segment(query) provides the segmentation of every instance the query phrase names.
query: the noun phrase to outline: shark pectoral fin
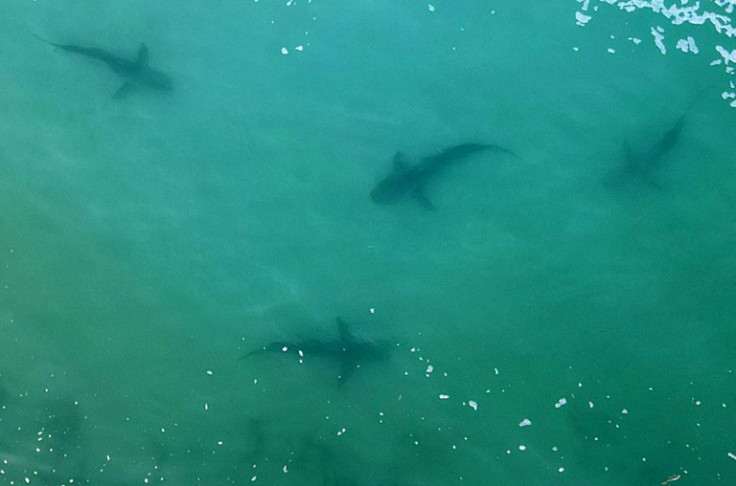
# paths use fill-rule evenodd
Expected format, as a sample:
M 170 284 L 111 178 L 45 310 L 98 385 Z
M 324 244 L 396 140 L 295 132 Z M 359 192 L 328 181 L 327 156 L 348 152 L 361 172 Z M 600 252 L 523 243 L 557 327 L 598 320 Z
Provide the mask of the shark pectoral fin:
M 435 211 L 436 209 L 432 203 L 427 197 L 424 191 L 423 187 L 419 186 L 413 190 L 410 194 L 419 204 L 423 208 L 431 211 Z
M 397 151 L 393 158 L 392 162 L 393 172 L 402 172 L 406 170 L 407 164 L 404 156 L 402 152 Z
M 357 363 L 345 356 L 340 363 L 339 385 L 344 384 L 353 374 L 357 368 Z
M 653 175 L 649 173 L 642 175 L 641 179 L 646 186 L 653 189 L 660 190 L 664 190 L 663 185 L 652 176 Z
M 112 99 L 121 99 L 126 97 L 129 93 L 133 91 L 135 84 L 130 82 L 125 82 L 114 94 Z
M 138 56 L 135 64 L 139 67 L 144 67 L 148 66 L 149 62 L 149 53 L 147 45 L 144 43 L 142 43 L 139 49 Z
M 624 156 L 627 163 L 628 163 L 635 158 L 635 154 L 631 146 L 628 141 L 624 141 L 623 146 Z

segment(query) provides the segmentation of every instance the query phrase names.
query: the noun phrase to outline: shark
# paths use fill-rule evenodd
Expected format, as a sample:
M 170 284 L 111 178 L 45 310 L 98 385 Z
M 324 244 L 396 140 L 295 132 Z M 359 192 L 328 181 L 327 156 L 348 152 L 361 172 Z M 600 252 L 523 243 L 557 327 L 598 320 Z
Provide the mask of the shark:
M 621 186 L 635 183 L 639 183 L 652 188 L 661 189 L 662 185 L 657 179 L 657 175 L 662 169 L 670 155 L 680 143 L 682 133 L 687 117 L 693 106 L 709 88 L 706 87 L 698 92 L 689 103 L 683 113 L 667 131 L 653 144 L 643 152 L 634 151 L 628 144 L 624 142 L 624 162 L 614 170 L 610 172 L 604 180 L 604 186 Z
M 61 44 L 52 42 L 35 35 L 40 40 L 46 43 L 72 53 L 103 62 L 113 71 L 125 80 L 123 85 L 114 93 L 113 98 L 118 99 L 125 97 L 137 88 L 145 88 L 160 91 L 170 91 L 173 87 L 172 79 L 165 73 L 150 66 L 149 61 L 149 50 L 145 42 L 140 45 L 136 59 L 131 61 L 117 56 L 103 49 L 92 47 L 86 47 L 70 44 Z
M 683 114 L 666 133 L 645 151 L 641 152 L 634 152 L 628 144 L 624 144 L 625 157 L 623 164 L 609 174 L 603 183 L 608 186 L 619 186 L 635 182 L 642 183 L 647 186 L 658 189 L 662 187 L 656 177 L 670 154 L 680 141 L 682 129 L 685 123 L 686 114 Z
M 420 206 L 428 210 L 435 210 L 435 206 L 426 195 L 425 188 L 429 181 L 434 179 L 447 168 L 475 154 L 485 151 L 497 151 L 519 158 L 515 153 L 497 145 L 474 143 L 466 143 L 447 148 L 435 154 L 424 157 L 415 165 L 410 166 L 402 152 L 396 152 L 392 161 L 393 171 L 379 182 L 370 193 L 371 200 L 379 204 L 390 204 L 395 203 L 408 196 L 415 199 Z
M 274 342 L 253 351 L 245 355 L 241 359 L 268 352 L 278 352 L 296 354 L 299 359 L 313 357 L 326 359 L 339 363 L 339 372 L 338 379 L 344 382 L 359 368 L 364 364 L 389 360 L 389 345 L 385 342 L 361 339 L 352 334 L 347 323 L 339 317 L 336 320 L 338 334 L 336 339 L 314 339 Z

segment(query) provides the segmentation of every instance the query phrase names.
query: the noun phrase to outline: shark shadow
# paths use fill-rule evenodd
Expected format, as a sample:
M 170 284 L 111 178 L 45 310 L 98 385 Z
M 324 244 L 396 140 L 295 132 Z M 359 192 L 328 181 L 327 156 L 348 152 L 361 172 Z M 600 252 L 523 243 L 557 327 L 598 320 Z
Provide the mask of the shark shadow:
M 320 358 L 336 362 L 339 366 L 339 373 L 338 378 L 342 384 L 359 368 L 366 364 L 388 360 L 390 356 L 390 346 L 388 342 L 360 339 L 352 334 L 347 323 L 338 317 L 336 320 L 338 333 L 337 339 L 312 339 L 274 342 L 245 355 L 241 359 L 260 354 L 274 352 L 290 353 L 298 355 L 299 359 L 313 357 Z
M 415 165 L 409 167 L 402 152 L 397 152 L 393 158 L 393 172 L 380 181 L 370 193 L 370 197 L 375 203 L 384 204 L 390 204 L 398 202 L 407 196 L 414 198 L 422 207 L 428 210 L 435 210 L 435 205 L 426 197 L 425 188 L 429 181 L 433 180 L 448 167 L 454 165 L 474 154 L 484 151 L 498 151 L 519 158 L 516 154 L 502 147 L 495 145 L 472 143 L 467 143 L 444 149 L 436 154 L 424 157 Z
M 141 43 L 136 59 L 132 61 L 119 57 L 103 49 L 86 47 L 69 44 L 58 44 L 34 35 L 38 39 L 48 44 L 85 57 L 101 61 L 106 64 L 109 68 L 125 80 L 123 85 L 114 93 L 113 98 L 118 99 L 125 97 L 137 88 L 143 88 L 161 91 L 171 91 L 173 84 L 171 78 L 166 74 L 149 66 L 149 52 L 146 44 Z
M 664 170 L 669 156 L 681 144 L 681 135 L 687 117 L 693 106 L 709 88 L 705 88 L 695 95 L 688 105 L 683 113 L 669 129 L 656 142 L 643 152 L 637 152 L 631 149 L 628 143 L 624 143 L 624 160 L 622 164 L 610 172 L 603 180 L 604 185 L 610 187 L 619 187 L 636 184 L 660 190 L 662 186 L 656 177 Z
M 661 172 L 669 155 L 678 144 L 685 120 L 685 113 L 676 122 L 658 141 L 643 152 L 634 152 L 626 142 L 624 146 L 625 157 L 623 164 L 611 171 L 604 180 L 604 185 L 611 187 L 618 187 L 637 183 L 660 190 L 662 186 L 656 176 Z

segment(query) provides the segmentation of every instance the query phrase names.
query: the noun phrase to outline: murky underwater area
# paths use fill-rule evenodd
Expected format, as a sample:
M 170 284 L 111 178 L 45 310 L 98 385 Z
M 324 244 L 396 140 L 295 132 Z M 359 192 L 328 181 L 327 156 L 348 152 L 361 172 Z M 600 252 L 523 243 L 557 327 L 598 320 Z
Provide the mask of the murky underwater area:
M 0 20 L 0 411 L 0 484 L 18 485 L 238 484 L 339 485 L 513 484 L 568 485 L 734 484 L 736 480 L 736 195 L 733 0 L 667 2 L 571 0 L 541 7 L 536 2 L 331 2 L 316 0 L 194 2 L 7 2 Z

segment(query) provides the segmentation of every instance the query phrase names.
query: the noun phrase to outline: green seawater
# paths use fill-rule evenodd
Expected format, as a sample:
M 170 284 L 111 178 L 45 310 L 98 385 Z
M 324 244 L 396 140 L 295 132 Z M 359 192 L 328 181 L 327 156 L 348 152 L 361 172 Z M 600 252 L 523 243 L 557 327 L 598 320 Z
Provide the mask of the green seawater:
M 585 1 L 536 2 L 467 0 L 430 2 L 293 0 L 148 1 L 13 0 L 0 7 L 0 483 L 11 485 L 259 484 L 308 485 L 736 485 L 736 421 L 736 147 L 731 68 L 736 60 L 730 1 L 666 1 L 670 15 L 647 2 Z M 368 194 L 390 171 L 397 150 L 413 164 L 446 148 L 469 142 L 496 144 L 518 155 L 484 151 L 449 167 L 422 188 L 437 210 L 429 212 L 409 196 L 394 204 L 375 204 Z M 251 352 L 276 341 L 338 339 L 337 317 L 348 322 L 354 340 L 387 344 L 390 360 L 366 362 L 342 379 L 340 362 L 327 356 Z M 142 41 L 150 48 L 150 64 L 174 79 L 170 93 L 138 88 L 122 99 L 112 99 L 124 80 L 102 62 L 47 44 L 34 35 L 55 43 L 101 48 L 133 61 Z

